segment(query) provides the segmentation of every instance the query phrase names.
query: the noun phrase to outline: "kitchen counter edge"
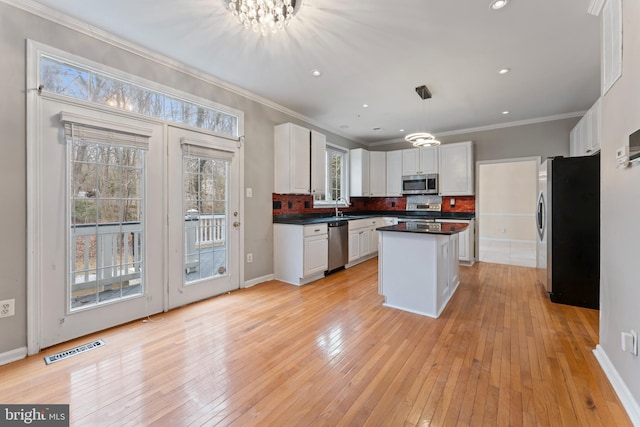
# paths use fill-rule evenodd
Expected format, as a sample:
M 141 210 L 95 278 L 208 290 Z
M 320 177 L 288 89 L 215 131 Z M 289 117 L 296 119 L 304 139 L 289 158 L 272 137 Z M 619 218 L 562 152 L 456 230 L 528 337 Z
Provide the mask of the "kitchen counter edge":
M 403 211 L 375 211 L 373 212 L 344 212 L 344 217 L 336 217 L 332 215 L 322 214 L 286 214 L 273 216 L 273 223 L 300 225 L 323 223 L 338 220 L 352 220 L 379 217 L 390 217 L 402 219 L 457 220 L 469 221 L 476 218 L 474 213 L 460 212 L 425 212 Z
M 468 228 L 468 224 L 464 223 L 443 223 L 440 229 L 431 229 L 427 226 L 416 226 L 416 224 L 404 223 L 400 223 L 395 225 L 380 227 L 376 229 L 377 231 L 388 232 L 399 232 L 423 234 L 431 234 L 450 235 L 459 233 Z

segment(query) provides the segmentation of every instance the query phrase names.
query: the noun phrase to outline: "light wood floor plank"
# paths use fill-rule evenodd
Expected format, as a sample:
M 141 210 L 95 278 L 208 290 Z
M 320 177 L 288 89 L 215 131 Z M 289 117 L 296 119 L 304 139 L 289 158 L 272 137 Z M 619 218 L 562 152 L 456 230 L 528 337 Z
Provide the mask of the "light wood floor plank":
M 438 320 L 383 307 L 377 288 L 377 260 L 372 260 L 303 287 L 296 287 L 272 281 L 155 316 L 149 322 L 138 321 L 50 348 L 38 355 L 0 367 L 0 400 L 5 403 L 70 403 L 71 425 L 158 426 L 500 426 L 631 426 L 630 421 L 591 351 L 598 344 L 599 311 L 550 303 L 541 285 L 535 269 L 483 263 L 460 269 L 460 287 Z M 108 345 L 45 367 L 42 357 L 100 338 Z

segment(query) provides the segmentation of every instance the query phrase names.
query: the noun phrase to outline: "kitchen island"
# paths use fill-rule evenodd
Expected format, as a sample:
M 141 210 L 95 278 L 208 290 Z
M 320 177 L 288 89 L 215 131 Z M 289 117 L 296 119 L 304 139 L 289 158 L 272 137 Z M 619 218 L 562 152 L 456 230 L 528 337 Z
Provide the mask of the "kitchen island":
M 385 306 L 435 318 L 439 316 L 459 285 L 458 266 L 458 233 L 466 229 L 469 224 L 459 223 L 402 223 L 395 225 L 377 228 L 380 233 L 378 258 L 379 278 L 379 293 L 385 297 Z

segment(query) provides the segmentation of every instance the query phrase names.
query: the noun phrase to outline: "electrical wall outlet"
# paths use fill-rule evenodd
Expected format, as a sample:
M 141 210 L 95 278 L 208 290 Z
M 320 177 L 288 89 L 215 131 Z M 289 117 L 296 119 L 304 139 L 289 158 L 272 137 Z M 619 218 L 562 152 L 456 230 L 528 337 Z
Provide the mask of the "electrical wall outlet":
M 621 332 L 621 342 L 622 350 L 636 356 L 638 355 L 638 339 L 637 332 L 632 329 L 630 333 L 626 332 Z
M 246 257 L 247 259 L 247 263 L 252 263 L 253 261 L 253 254 L 251 253 L 247 253 Z
M 8 299 L 10 300 L 6 300 L 0 301 L 0 318 L 14 316 L 15 314 L 15 299 Z
M 248 188 L 250 187 L 246 188 L 246 196 L 247 198 L 251 198 L 253 196 L 253 192 L 252 188 Z

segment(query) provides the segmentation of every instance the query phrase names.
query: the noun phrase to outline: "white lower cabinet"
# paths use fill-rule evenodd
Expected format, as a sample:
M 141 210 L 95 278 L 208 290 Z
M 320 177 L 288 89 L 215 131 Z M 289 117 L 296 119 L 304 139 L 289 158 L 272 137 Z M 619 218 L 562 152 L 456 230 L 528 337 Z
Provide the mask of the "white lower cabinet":
M 437 222 L 444 223 L 465 223 L 469 225 L 467 229 L 459 233 L 458 234 L 458 247 L 459 261 L 466 265 L 470 266 L 474 264 L 475 260 L 475 219 L 468 220 L 448 219 L 438 219 Z
M 325 272 L 328 268 L 328 231 L 327 224 L 296 225 L 286 224 L 274 224 L 274 275 L 276 280 L 300 286 L 323 277 Z
M 370 218 L 354 220 L 349 220 L 349 255 L 347 267 L 354 265 L 371 258 L 377 254 L 378 248 L 378 227 L 384 226 L 384 222 L 383 218 Z
M 326 235 L 322 235 L 318 236 L 304 237 L 303 277 L 308 277 L 314 274 L 321 273 L 323 274 L 328 268 L 328 239 Z

